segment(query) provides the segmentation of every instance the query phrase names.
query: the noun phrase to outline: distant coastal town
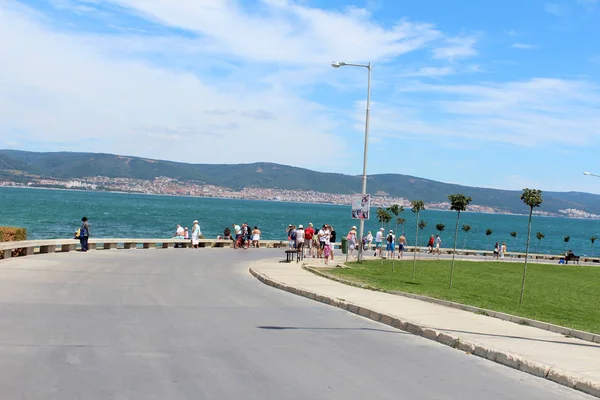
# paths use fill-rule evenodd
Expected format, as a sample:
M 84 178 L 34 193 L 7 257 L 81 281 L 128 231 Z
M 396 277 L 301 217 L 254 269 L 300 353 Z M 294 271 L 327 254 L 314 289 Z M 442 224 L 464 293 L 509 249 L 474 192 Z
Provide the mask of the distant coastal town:
M 157 177 L 152 180 L 147 180 L 127 178 L 113 178 L 101 176 L 87 177 L 76 180 L 65 180 L 37 177 L 32 177 L 26 182 L 18 182 L 6 180 L 0 180 L 0 187 L 14 187 L 47 188 L 94 191 L 104 191 L 128 193 L 149 194 L 236 199 L 310 203 L 348 205 L 352 204 L 352 195 L 327 193 L 307 190 L 293 190 L 270 188 L 242 188 L 238 190 L 214 185 L 208 185 L 192 182 L 184 182 L 170 177 Z M 371 198 L 371 207 L 388 207 L 394 203 L 410 209 L 410 199 L 389 196 L 384 193 L 375 193 Z M 565 209 L 555 213 L 536 211 L 534 213 L 541 216 L 557 216 L 582 219 L 600 219 L 600 215 L 590 213 L 575 209 Z M 471 212 L 498 214 L 516 214 L 509 211 L 493 207 L 470 204 L 467 210 Z M 425 202 L 426 208 L 434 210 L 450 210 L 450 202 Z

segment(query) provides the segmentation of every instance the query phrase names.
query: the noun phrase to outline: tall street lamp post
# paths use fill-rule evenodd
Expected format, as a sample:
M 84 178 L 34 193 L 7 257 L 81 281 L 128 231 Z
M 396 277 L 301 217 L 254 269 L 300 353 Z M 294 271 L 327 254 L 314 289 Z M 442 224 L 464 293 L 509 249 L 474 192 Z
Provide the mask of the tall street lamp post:
M 371 63 L 365 64 L 356 64 L 341 62 L 332 62 L 332 67 L 337 68 L 344 66 L 367 68 L 368 72 L 368 80 L 367 97 L 365 126 L 364 143 L 363 168 L 362 179 L 362 194 L 366 196 L 367 175 L 366 170 L 367 166 L 368 148 L 369 123 L 370 117 L 370 102 L 371 80 L 371 72 L 372 70 Z M 364 236 L 364 219 L 360 219 L 359 238 L 359 243 L 358 262 L 362 261 L 363 257 L 363 245 L 362 240 Z

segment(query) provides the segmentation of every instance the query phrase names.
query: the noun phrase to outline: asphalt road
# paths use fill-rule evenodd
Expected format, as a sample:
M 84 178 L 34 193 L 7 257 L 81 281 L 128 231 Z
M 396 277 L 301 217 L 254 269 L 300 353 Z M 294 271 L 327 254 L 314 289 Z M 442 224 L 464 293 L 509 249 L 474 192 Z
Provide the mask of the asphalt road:
M 175 400 L 180 399 L 500 399 L 592 399 L 584 394 L 359 317 L 341 310 L 265 286 L 248 273 L 249 260 L 277 256 L 282 250 L 169 249 L 165 250 L 122 250 L 40 255 L 0 261 L 0 398 L 9 400 L 24 399 L 103 399 Z

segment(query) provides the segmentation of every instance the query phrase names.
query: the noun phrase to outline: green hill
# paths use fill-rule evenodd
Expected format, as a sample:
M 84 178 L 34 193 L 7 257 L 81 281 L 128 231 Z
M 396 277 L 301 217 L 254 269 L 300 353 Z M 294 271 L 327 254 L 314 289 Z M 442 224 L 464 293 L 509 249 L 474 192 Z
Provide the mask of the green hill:
M 52 153 L 43 153 L 8 150 L 0 150 L 0 177 L 8 177 L 13 180 L 26 180 L 26 175 L 35 175 L 60 179 L 72 179 L 93 176 L 118 177 L 151 180 L 158 176 L 163 176 L 185 181 L 222 186 L 234 189 L 240 189 L 245 187 L 305 190 L 339 194 L 359 193 L 361 185 L 361 177 L 341 174 L 323 173 L 306 169 L 270 163 L 234 164 L 190 164 L 108 154 L 60 152 Z M 391 196 L 413 199 L 422 199 L 428 202 L 446 202 L 448 194 L 461 193 L 473 197 L 473 204 L 503 209 L 512 212 L 524 213 L 527 211 L 520 199 L 520 190 L 511 191 L 464 186 L 439 182 L 417 177 L 398 174 L 380 174 L 368 176 L 369 193 L 384 192 Z M 546 191 L 542 211 L 555 212 L 561 209 L 573 208 L 600 215 L 600 196 L 592 194 L 575 192 L 563 193 Z

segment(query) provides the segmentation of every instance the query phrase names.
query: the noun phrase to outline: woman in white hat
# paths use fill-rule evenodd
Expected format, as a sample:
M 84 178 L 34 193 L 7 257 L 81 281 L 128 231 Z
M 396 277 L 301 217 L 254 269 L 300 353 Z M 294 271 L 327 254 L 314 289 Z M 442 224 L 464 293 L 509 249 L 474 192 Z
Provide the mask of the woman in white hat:
M 193 248 L 198 248 L 199 238 L 201 234 L 200 228 L 199 224 L 197 220 L 193 220 L 192 235 L 192 242 Z

